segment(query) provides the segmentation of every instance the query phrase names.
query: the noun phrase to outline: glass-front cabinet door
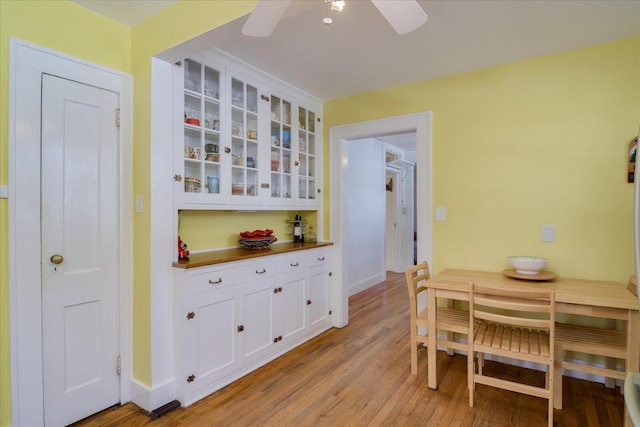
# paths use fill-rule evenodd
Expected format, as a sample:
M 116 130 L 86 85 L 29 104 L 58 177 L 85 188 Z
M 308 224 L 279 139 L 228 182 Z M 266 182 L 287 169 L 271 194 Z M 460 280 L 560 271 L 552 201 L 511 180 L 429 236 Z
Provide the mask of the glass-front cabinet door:
M 258 117 L 258 88 L 233 76 L 230 89 L 231 99 L 230 111 L 231 123 L 231 145 L 230 149 L 232 158 L 230 192 L 233 203 L 255 203 L 255 199 L 260 195 L 261 188 L 259 178 L 259 166 L 261 162 L 258 140 L 259 136 Z
M 181 122 L 175 127 L 174 172 L 176 204 L 179 209 L 297 209 L 312 210 L 317 208 L 318 190 L 322 174 L 322 128 L 320 124 L 321 102 L 258 71 L 237 62 L 221 53 L 206 52 L 185 60 L 174 69 L 178 85 L 174 91 L 175 119 Z
M 316 152 L 316 114 L 312 111 L 302 107 L 298 107 L 298 120 L 299 124 L 298 135 L 298 158 L 297 162 L 298 174 L 298 205 L 307 206 L 315 204 L 316 194 L 316 165 L 317 161 Z
M 293 171 L 292 164 L 293 159 L 292 126 L 292 103 L 275 95 L 270 95 L 270 177 L 269 188 L 271 200 L 270 204 L 292 204 L 293 191 L 292 186 L 292 175 Z
M 183 137 L 183 175 L 176 178 L 183 183 L 183 200 L 188 203 L 206 203 L 222 200 L 220 186 L 223 173 L 220 154 L 221 134 L 221 106 L 220 101 L 221 79 L 220 72 L 216 69 L 202 64 L 188 58 L 184 62 L 184 83 L 183 98 L 184 114 Z

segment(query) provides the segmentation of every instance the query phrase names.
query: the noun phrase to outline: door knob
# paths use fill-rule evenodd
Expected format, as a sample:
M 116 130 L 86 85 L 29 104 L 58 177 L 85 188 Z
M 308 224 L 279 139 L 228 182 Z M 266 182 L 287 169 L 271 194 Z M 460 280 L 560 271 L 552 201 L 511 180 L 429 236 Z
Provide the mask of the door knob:
M 62 263 L 64 259 L 62 255 L 56 254 L 55 254 L 51 256 L 50 261 L 54 264 L 60 264 Z

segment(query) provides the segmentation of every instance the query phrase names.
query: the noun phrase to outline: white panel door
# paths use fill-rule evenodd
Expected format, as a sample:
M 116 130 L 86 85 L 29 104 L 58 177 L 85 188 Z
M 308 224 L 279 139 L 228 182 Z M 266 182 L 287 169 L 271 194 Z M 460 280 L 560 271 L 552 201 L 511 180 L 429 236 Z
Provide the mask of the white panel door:
M 119 314 L 118 309 L 118 129 L 115 121 L 120 96 L 116 93 L 53 76 L 43 75 L 42 98 L 42 213 L 42 300 L 44 407 L 46 425 L 57 426 L 69 424 L 119 402 L 118 347 Z

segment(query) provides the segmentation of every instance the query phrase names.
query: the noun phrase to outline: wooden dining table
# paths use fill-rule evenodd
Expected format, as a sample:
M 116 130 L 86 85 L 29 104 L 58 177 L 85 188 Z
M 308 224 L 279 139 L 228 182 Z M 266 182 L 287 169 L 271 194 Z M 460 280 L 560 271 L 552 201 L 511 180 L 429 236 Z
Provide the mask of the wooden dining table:
M 451 301 L 469 301 L 469 283 L 497 288 L 550 289 L 555 290 L 556 308 L 557 313 L 581 316 L 588 316 L 606 319 L 611 325 L 611 319 L 623 321 L 627 334 L 627 371 L 640 371 L 640 316 L 637 298 L 625 286 L 618 282 L 567 278 L 559 277 L 548 281 L 526 280 L 509 277 L 501 272 L 491 272 L 455 269 L 446 269 L 432 277 L 422 285 L 427 288 L 428 307 L 435 307 L 439 298 Z M 428 333 L 428 388 L 437 389 L 436 333 Z M 428 331 L 436 331 L 435 310 L 428 310 Z M 625 410 L 625 425 L 630 425 L 629 418 Z M 557 320 L 562 321 L 562 315 Z

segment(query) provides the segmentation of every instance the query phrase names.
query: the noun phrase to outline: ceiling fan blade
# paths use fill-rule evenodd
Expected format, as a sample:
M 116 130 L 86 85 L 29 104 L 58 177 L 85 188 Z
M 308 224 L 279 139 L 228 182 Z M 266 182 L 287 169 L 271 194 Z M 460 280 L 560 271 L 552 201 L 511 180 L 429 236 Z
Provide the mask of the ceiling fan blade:
M 416 29 L 422 25 L 427 21 L 428 16 L 418 3 L 417 0 L 371 0 L 376 7 L 398 34 L 403 35 L 408 33 Z
M 271 34 L 291 2 L 291 0 L 259 0 L 246 22 L 242 30 L 243 35 L 255 37 L 267 37 Z

